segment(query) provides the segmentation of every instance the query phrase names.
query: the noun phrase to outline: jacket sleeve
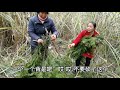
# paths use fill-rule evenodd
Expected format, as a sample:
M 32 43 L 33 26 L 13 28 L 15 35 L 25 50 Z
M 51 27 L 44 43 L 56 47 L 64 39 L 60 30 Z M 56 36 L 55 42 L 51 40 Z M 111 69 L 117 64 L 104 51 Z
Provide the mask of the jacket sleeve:
M 75 40 L 74 40 L 71 42 L 75 44 L 75 46 L 78 45 L 84 36 L 85 34 L 85 30 L 84 30 L 79 34 L 78 35 Z
M 95 36 L 99 36 L 101 34 L 99 32 L 95 31 Z
M 52 20 L 51 25 L 51 33 L 56 35 L 58 37 L 59 34 L 57 30 L 56 29 L 54 22 Z
M 34 33 L 34 24 L 31 18 L 28 25 L 28 33 L 31 38 L 35 40 L 38 40 L 40 37 Z

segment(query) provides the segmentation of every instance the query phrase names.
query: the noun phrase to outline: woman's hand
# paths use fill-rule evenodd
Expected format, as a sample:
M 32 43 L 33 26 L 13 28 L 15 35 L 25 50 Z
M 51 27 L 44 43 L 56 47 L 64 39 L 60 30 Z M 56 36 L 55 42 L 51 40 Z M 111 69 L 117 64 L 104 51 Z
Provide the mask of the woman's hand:
M 43 40 L 41 39 L 39 39 L 37 40 L 38 44 L 43 44 Z
M 56 35 L 52 34 L 54 35 L 51 35 L 51 40 L 54 41 L 56 40 Z
M 75 43 L 71 43 L 73 44 L 69 44 L 68 47 L 69 49 L 75 46 Z

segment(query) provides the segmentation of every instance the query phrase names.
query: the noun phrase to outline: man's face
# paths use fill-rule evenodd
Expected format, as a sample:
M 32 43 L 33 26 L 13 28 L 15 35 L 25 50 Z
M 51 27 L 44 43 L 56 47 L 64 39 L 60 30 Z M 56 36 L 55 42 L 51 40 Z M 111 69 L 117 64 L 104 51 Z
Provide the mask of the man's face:
M 44 19 L 49 15 L 45 12 L 40 12 L 39 15 L 42 19 Z

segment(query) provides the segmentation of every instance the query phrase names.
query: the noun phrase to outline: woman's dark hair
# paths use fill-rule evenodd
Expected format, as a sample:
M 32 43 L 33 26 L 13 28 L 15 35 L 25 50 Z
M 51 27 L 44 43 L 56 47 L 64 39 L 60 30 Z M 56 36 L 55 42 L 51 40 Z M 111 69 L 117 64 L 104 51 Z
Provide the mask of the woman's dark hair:
M 48 14 L 49 14 L 49 12 L 45 12 Z M 40 12 L 37 12 L 38 15 Z
M 89 22 L 92 23 L 94 27 L 95 29 L 96 27 L 96 23 L 93 21 Z

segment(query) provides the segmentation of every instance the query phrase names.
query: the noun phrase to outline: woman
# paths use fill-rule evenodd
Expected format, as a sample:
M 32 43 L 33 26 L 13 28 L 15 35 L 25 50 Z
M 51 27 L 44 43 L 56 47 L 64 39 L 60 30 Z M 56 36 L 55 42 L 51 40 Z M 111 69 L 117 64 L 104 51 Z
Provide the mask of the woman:
M 57 31 L 54 23 L 52 19 L 48 17 L 49 12 L 37 12 L 37 15 L 31 17 L 28 25 L 28 33 L 31 38 L 31 43 L 30 41 L 31 47 L 31 53 L 33 56 L 35 48 L 40 44 L 43 44 L 43 40 L 42 36 L 46 35 L 48 33 L 49 35 L 50 31 L 52 33 L 51 38 L 52 41 L 55 41 L 58 35 L 58 31 Z M 47 28 L 47 32 L 46 30 Z
M 68 48 L 71 48 L 78 45 L 84 36 L 85 37 L 90 36 L 94 37 L 100 34 L 96 31 L 96 23 L 94 22 L 90 22 L 88 25 L 87 29 L 86 30 L 82 30 L 80 34 L 79 34 L 75 40 L 73 40 L 72 44 L 70 44 L 69 43 Z M 94 57 L 92 53 L 94 52 L 85 52 L 87 53 L 83 53 L 81 57 L 80 55 L 76 61 L 76 66 L 80 66 L 81 62 L 80 64 L 82 58 L 85 57 L 86 59 L 86 61 L 85 66 L 89 66 L 90 64 L 91 59 Z

